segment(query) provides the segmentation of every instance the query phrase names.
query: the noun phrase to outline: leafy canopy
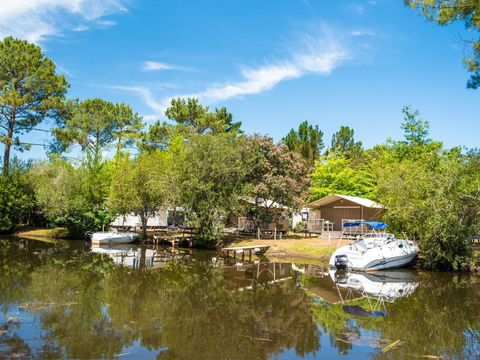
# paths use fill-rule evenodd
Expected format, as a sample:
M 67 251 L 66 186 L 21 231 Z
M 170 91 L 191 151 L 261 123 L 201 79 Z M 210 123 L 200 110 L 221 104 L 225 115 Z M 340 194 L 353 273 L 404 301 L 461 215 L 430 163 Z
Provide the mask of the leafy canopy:
M 323 132 L 319 130 L 318 125 L 313 126 L 306 121 L 303 121 L 299 126 L 297 131 L 293 129 L 282 139 L 283 143 L 292 151 L 298 152 L 311 168 L 317 159 L 319 159 L 321 152 L 324 146 L 323 139 Z
M 372 199 L 376 199 L 376 185 L 374 177 L 367 164 L 363 163 L 354 165 L 351 159 L 341 156 L 336 157 L 331 155 L 326 155 L 317 162 L 315 167 L 310 175 L 311 180 L 310 193 L 310 202 L 332 194 L 339 194 L 357 196 Z
M 72 102 L 70 105 L 70 116 L 57 123 L 54 133 L 57 141 L 57 150 L 63 151 L 71 145 L 76 144 L 80 145 L 82 149 L 95 164 L 100 161 L 102 154 L 113 142 L 116 142 L 117 151 L 122 149 L 126 145 L 132 144 L 139 135 L 140 130 L 143 126 L 141 117 L 136 113 L 134 113 L 130 106 L 122 103 L 113 103 L 97 98 L 84 100 L 83 102 Z
M 172 99 L 170 107 L 164 112 L 167 118 L 174 121 L 175 123 L 192 132 L 200 134 L 211 133 L 220 133 L 224 132 L 241 133 L 241 122 L 234 122 L 232 114 L 228 112 L 225 107 L 217 108 L 212 112 L 209 111 L 209 107 L 201 105 L 197 98 L 190 98 L 186 99 L 176 98 L 177 99 Z
M 245 185 L 250 169 L 246 164 L 240 147 L 242 140 L 232 133 L 221 133 L 217 134 L 192 135 L 188 142 L 179 143 L 175 159 L 176 178 L 178 182 L 174 184 L 178 195 L 176 203 L 187 211 L 187 217 L 191 225 L 199 230 L 199 245 L 208 246 L 215 245 L 220 238 L 221 231 L 224 226 L 227 215 L 239 206 L 240 200 L 245 194 Z
M 3 172 L 8 173 L 11 147 L 13 146 L 21 152 L 30 145 L 22 142 L 18 136 L 30 131 L 47 118 L 58 120 L 62 115 L 63 104 L 65 99 L 65 94 L 69 85 L 64 77 L 55 73 L 56 68 L 54 63 L 44 55 L 39 46 L 11 37 L 6 37 L 0 43 L 0 141 L 5 145 Z
M 169 169 L 167 161 L 167 157 L 164 151 L 148 152 L 141 154 L 136 158 L 132 159 L 127 155 L 121 155 L 117 156 L 112 167 L 112 181 L 108 201 L 108 205 L 110 209 L 118 214 L 125 215 L 131 213 L 139 214 L 142 221 L 142 229 L 143 237 L 146 237 L 146 222 L 149 217 L 154 215 L 157 210 L 165 204 L 166 198 L 166 174 Z
M 331 142 L 330 151 L 328 151 L 336 156 L 343 156 L 352 159 L 357 158 L 361 156 L 363 151 L 363 146 L 361 141 L 355 141 L 354 136 L 354 130 L 347 126 L 342 126 L 337 132 L 333 134 Z

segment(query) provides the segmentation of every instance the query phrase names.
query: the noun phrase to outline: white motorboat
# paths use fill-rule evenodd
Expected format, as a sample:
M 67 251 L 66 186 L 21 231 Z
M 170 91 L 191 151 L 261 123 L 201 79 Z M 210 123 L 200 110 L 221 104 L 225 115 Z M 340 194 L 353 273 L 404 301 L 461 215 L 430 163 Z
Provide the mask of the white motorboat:
M 138 234 L 131 232 L 96 232 L 91 235 L 92 244 L 125 244 L 130 243 L 134 241 L 138 238 Z
M 419 247 L 414 241 L 398 239 L 392 234 L 378 232 L 386 228 L 386 224 L 382 222 L 353 222 L 349 223 L 345 223 L 343 227 L 348 227 L 369 226 L 373 232 L 357 239 L 353 243 L 338 248 L 332 255 L 329 262 L 330 268 L 367 271 L 397 268 L 401 268 L 413 263 L 417 256 L 419 251 Z

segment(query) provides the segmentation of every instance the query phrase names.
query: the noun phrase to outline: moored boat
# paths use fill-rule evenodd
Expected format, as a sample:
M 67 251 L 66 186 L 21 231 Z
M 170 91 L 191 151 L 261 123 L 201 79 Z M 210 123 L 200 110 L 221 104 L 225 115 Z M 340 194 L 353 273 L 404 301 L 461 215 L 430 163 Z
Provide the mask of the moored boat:
M 96 232 L 91 235 L 91 240 L 93 244 L 125 244 L 130 243 L 134 241 L 138 238 L 138 234 L 131 232 Z
M 393 234 L 379 232 L 386 228 L 386 224 L 382 222 L 354 222 L 344 224 L 344 227 L 356 227 L 364 225 L 371 228 L 372 232 L 357 239 L 352 243 L 338 248 L 332 255 L 329 262 L 330 267 L 343 270 L 356 270 L 365 271 L 380 270 L 396 268 L 401 268 L 413 263 L 418 255 L 419 249 L 418 245 L 414 242 L 410 240 L 397 239 Z

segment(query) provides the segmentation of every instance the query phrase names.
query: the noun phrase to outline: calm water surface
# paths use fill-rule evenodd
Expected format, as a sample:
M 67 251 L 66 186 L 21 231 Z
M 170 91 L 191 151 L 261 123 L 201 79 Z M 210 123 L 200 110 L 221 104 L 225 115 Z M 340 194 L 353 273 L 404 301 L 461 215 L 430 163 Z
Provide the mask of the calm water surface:
M 210 252 L 169 251 L 161 248 L 127 246 L 123 248 L 92 248 L 84 242 L 68 242 L 50 243 L 27 240 L 0 240 L 0 358 L 155 359 L 404 359 L 412 358 L 480 359 L 480 277 L 401 271 L 366 274 L 333 274 L 317 266 L 263 261 L 256 263 L 233 264 Z M 396 347 L 388 348 L 395 341 Z

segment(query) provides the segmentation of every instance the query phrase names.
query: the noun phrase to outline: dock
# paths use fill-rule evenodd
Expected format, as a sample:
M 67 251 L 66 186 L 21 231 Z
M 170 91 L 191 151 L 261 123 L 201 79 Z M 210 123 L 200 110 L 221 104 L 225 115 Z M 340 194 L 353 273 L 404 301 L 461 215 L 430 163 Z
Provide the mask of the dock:
M 270 245 L 253 245 L 249 246 L 229 247 L 222 248 L 221 251 L 226 254 L 227 257 L 231 256 L 232 253 L 234 259 L 241 256 L 242 261 L 244 261 L 246 252 L 248 256 L 250 262 L 252 258 L 252 253 L 256 254 L 257 255 L 263 255 L 270 247 Z

